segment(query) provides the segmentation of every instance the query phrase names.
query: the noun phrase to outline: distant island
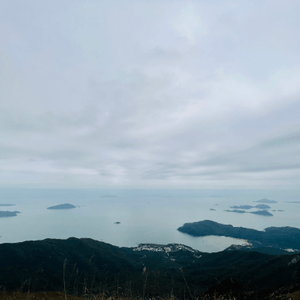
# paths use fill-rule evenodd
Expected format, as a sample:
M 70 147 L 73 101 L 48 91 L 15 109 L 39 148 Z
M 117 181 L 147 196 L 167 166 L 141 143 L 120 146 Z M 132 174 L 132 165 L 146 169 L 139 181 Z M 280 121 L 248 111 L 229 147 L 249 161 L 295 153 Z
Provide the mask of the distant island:
M 196 237 L 213 235 L 216 236 L 224 236 L 234 238 L 247 240 L 249 242 L 255 247 L 271 247 L 283 249 L 300 249 L 300 229 L 292 227 L 269 227 L 262 231 L 247 228 L 239 227 L 233 227 L 232 225 L 228 225 L 220 224 L 216 222 L 208 220 L 201 221 L 192 223 L 186 223 L 182 226 L 177 229 L 179 231 Z
M 237 206 L 230 206 L 230 208 L 239 209 L 249 209 L 253 208 L 253 206 L 247 205 L 241 205 Z
M 5 217 L 13 217 L 18 216 L 16 215 L 21 212 L 17 211 L 12 211 L 14 212 L 8 211 L 0 211 L 0 218 Z
M 253 202 L 266 203 L 270 203 L 268 204 L 272 203 L 276 203 L 278 202 L 274 200 L 270 200 L 268 199 L 264 198 L 256 201 Z
M 216 211 L 216 209 L 210 208 L 211 211 Z
M 108 195 L 110 194 L 106 195 L 99 196 L 99 198 L 116 198 L 119 196 L 113 195 Z
M 15 206 L 15 204 L 0 204 L 0 208 L 2 206 Z
M 259 210 L 261 211 L 248 212 L 250 213 L 263 216 L 273 216 L 273 214 L 272 214 L 266 210 Z
M 54 206 L 48 207 L 47 209 L 59 210 L 64 209 L 62 210 L 67 209 L 72 209 L 77 208 L 73 205 L 68 203 L 64 204 L 62 204 Z
M 271 207 L 267 205 L 263 204 L 259 204 L 255 206 L 248 205 L 232 206 L 230 206 L 230 208 L 241 209 L 250 209 L 254 208 L 263 209 L 270 209 Z
M 232 210 L 223 210 L 226 212 L 242 213 L 246 213 L 246 211 L 245 210 L 241 210 L 236 209 Z
M 117 225 L 122 223 L 118 221 L 113 224 L 117 224 Z
M 242 213 L 248 213 L 264 216 L 273 216 L 273 214 L 272 214 L 266 210 L 255 211 L 251 212 L 246 212 L 245 210 L 241 210 L 236 209 L 232 210 L 223 210 L 227 212 Z

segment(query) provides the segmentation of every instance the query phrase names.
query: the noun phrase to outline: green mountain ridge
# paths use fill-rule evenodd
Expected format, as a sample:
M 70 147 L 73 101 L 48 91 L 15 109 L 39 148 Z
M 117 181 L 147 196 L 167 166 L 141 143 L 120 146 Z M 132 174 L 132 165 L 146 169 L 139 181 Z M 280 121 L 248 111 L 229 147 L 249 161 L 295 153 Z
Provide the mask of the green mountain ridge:
M 0 244 L 0 282 L 2 290 L 9 291 L 37 292 L 42 291 L 61 291 L 65 289 L 68 294 L 81 295 L 87 290 L 92 294 L 106 293 L 110 294 L 116 292 L 116 286 L 121 295 L 130 296 L 165 297 L 173 295 L 183 298 L 189 289 L 194 298 L 204 294 L 217 284 L 235 278 L 243 288 L 243 291 L 254 291 L 261 293 L 289 285 L 295 285 L 299 282 L 300 274 L 300 264 L 297 260 L 298 255 L 272 255 L 250 251 L 242 251 L 233 249 L 215 253 L 205 253 L 180 244 L 159 245 L 153 244 L 143 244 L 133 248 L 122 248 L 88 238 L 70 238 L 65 240 L 55 239 L 47 239 L 40 241 L 29 241 L 11 244 Z

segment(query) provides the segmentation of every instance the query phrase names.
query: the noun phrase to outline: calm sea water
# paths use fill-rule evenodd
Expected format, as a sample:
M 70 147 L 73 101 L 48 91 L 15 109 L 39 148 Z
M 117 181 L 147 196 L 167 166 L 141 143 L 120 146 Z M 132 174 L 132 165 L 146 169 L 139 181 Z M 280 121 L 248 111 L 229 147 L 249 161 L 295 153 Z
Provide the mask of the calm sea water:
M 11 207 L 0 207 L 0 210 L 17 211 L 22 212 L 16 217 L 0 218 L 0 243 L 50 238 L 87 237 L 102 241 L 119 246 L 133 247 L 141 243 L 157 243 L 161 244 L 174 243 L 182 243 L 201 251 L 210 252 L 220 251 L 233 244 L 242 244 L 244 241 L 223 237 L 194 237 L 178 232 L 177 228 L 187 222 L 192 222 L 204 220 L 211 220 L 222 223 L 262 230 L 267 227 L 274 226 L 290 226 L 300 228 L 300 203 L 287 203 L 291 201 L 300 201 L 300 191 L 264 191 L 252 190 L 248 191 L 226 190 L 125 190 L 62 189 L 0 189 L 0 204 L 17 204 Z M 225 212 L 230 206 L 246 204 L 253 205 L 259 204 L 252 202 L 264 198 L 279 201 L 275 204 L 270 204 L 273 217 L 268 217 L 249 214 L 240 214 Z M 64 203 L 70 203 L 77 206 L 74 210 L 48 210 L 47 207 Z M 119 226 L 114 222 L 120 222 Z

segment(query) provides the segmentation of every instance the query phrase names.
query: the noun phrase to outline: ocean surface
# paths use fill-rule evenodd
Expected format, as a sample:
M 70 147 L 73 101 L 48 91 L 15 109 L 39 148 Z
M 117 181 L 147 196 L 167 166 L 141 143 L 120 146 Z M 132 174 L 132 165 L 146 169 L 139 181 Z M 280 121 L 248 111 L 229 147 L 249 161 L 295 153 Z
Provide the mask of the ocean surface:
M 28 240 L 38 240 L 48 238 L 57 238 L 64 239 L 69 237 L 90 238 L 98 240 L 122 247 L 134 247 L 141 243 L 155 243 L 159 244 L 176 243 L 181 243 L 204 252 L 214 252 L 223 250 L 233 244 L 243 244 L 245 241 L 223 237 L 192 237 L 176 230 L 186 222 L 193 222 L 205 220 L 212 220 L 220 223 L 262 230 L 267 227 L 276 226 L 276 227 L 289 226 L 300 228 L 300 203 L 292 203 L 300 200 L 300 191 L 232 190 L 171 190 L 113 189 L 108 190 L 100 189 L 16 189 L 1 188 L 0 193 L 0 204 L 15 204 L 15 206 L 0 206 L 1 211 L 19 211 L 20 213 L 15 217 L 0 218 L 0 243 L 17 242 Z M 260 204 L 253 202 L 264 198 L 279 201 L 274 204 L 268 204 L 273 217 L 260 216 L 248 213 L 242 214 L 224 211 L 235 205 L 255 205 Z M 75 204 L 76 209 L 64 210 L 48 210 L 47 207 L 65 203 Z

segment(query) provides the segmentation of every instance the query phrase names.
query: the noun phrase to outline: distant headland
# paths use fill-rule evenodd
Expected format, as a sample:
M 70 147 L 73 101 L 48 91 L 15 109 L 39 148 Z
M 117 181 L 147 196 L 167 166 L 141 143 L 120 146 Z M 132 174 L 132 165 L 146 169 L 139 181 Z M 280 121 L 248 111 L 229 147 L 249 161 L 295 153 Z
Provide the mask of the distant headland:
M 72 209 L 76 208 L 74 205 L 67 203 L 63 204 L 62 204 L 54 206 L 48 207 L 47 209 L 57 210 L 66 209 Z

